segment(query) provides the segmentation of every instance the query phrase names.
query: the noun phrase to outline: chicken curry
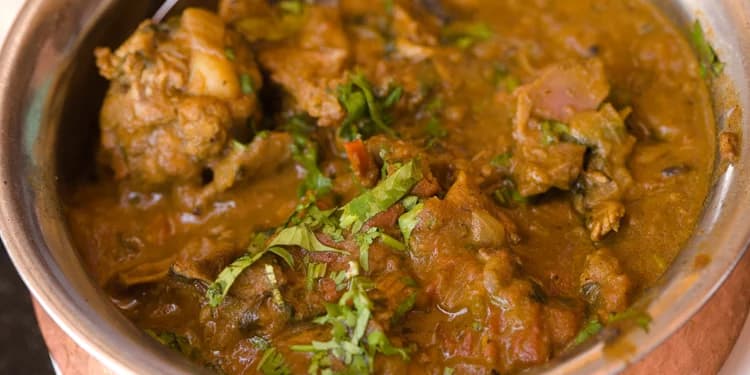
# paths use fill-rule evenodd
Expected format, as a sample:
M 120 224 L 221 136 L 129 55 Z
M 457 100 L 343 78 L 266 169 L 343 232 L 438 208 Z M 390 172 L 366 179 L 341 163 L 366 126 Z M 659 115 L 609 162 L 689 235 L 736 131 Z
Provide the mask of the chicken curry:
M 716 136 L 706 79 L 721 68 L 697 57 L 680 31 L 651 5 L 642 0 L 372 0 L 306 1 L 222 0 L 217 11 L 192 8 L 159 24 L 146 20 L 118 49 L 98 48 L 95 53 L 100 74 L 111 82 L 101 110 L 96 181 L 81 181 L 66 203 L 72 235 L 90 272 L 125 316 L 153 337 L 217 373 L 307 374 L 509 374 L 539 365 L 583 343 L 604 326 L 636 317 L 640 323 L 649 318 L 629 308 L 636 296 L 662 275 L 694 228 L 709 188 Z

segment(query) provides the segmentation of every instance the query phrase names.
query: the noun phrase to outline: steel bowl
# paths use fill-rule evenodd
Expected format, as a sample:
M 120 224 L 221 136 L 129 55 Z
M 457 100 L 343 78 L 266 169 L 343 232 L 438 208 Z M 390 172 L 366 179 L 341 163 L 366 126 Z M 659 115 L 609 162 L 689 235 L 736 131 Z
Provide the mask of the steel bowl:
M 0 232 L 9 255 L 32 294 L 58 325 L 81 346 L 106 366 L 118 373 L 151 374 L 198 373 L 202 371 L 181 357 L 150 339 L 124 317 L 88 275 L 72 243 L 60 199 L 73 180 L 85 176 L 90 166 L 97 134 L 97 115 L 107 84 L 96 73 L 91 51 L 98 45 L 117 45 L 144 19 L 157 9 L 159 1 L 71 0 L 28 0 L 10 32 L 0 58 Z M 716 165 L 714 183 L 697 229 L 667 273 L 656 286 L 647 291 L 637 303 L 647 307 L 653 319 L 648 333 L 638 330 L 605 332 L 599 339 L 535 371 L 557 373 L 606 374 L 619 372 L 630 363 L 643 358 L 690 319 L 717 289 L 742 256 L 750 240 L 750 165 L 748 155 L 750 139 L 742 136 L 740 161 L 734 165 Z M 750 0 L 652 0 L 674 22 L 687 30 L 694 19 L 700 19 L 711 41 L 726 64 L 725 75 L 712 86 L 718 130 L 729 128 L 750 135 Z M 711 260 L 706 266 L 696 267 L 696 256 Z M 619 346 L 630 350 L 615 350 Z

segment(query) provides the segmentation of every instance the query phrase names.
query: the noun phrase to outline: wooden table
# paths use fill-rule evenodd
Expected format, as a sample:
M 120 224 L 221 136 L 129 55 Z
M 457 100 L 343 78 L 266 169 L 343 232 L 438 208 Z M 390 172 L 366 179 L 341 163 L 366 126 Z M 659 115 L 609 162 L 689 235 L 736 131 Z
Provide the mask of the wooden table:
M 672 374 L 713 375 L 718 372 L 732 349 L 744 324 L 750 304 L 750 257 L 746 255 L 722 287 L 690 322 L 642 361 L 631 366 L 624 374 L 630 375 L 651 374 L 668 375 Z M 35 304 L 36 313 L 43 335 L 53 357 L 63 375 L 84 375 L 95 374 L 108 375 L 113 373 L 79 347 L 66 335 L 55 324 L 39 306 Z

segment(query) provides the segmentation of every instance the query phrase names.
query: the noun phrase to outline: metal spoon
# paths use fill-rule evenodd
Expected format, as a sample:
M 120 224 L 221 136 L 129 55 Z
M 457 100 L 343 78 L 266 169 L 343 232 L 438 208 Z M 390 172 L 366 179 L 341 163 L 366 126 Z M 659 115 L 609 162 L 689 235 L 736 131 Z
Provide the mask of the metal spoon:
M 160 23 L 174 7 L 180 0 L 165 0 L 156 12 L 152 18 L 153 22 Z

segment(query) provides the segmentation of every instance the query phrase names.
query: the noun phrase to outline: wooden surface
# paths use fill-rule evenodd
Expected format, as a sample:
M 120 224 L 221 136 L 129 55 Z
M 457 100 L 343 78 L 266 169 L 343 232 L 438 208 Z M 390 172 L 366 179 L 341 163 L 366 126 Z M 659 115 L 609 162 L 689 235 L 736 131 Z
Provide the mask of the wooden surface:
M 724 285 L 701 311 L 678 332 L 642 361 L 633 365 L 625 371 L 625 375 L 655 374 L 672 375 L 670 374 L 713 375 L 718 372 L 734 345 L 745 321 L 750 303 L 750 256 L 745 256 Z M 35 309 L 43 335 L 53 357 L 63 375 L 108 375 L 112 373 L 90 356 L 61 331 L 40 307 L 35 304 Z

